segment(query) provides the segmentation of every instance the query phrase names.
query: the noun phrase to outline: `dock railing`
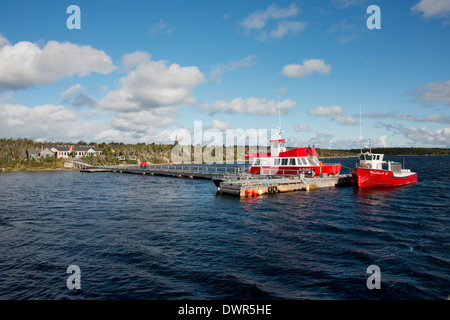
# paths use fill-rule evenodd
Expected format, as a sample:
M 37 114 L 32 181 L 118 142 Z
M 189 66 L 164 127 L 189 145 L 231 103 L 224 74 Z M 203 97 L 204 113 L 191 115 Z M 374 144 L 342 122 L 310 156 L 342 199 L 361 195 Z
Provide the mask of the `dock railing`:
M 242 172 L 242 167 L 230 167 L 208 166 L 174 165 L 155 165 L 139 166 L 134 166 L 134 170 L 141 170 L 158 172 L 179 173 L 215 174 L 237 174 Z
M 206 176 L 221 175 L 229 174 L 236 175 L 248 172 L 248 168 L 242 166 L 198 165 L 191 165 L 187 164 L 183 165 L 166 165 L 168 164 L 158 165 L 151 164 L 147 165 L 133 165 L 101 164 L 91 164 L 78 160 L 72 160 L 74 166 L 81 169 L 106 169 L 114 171 L 130 171 L 146 173 L 177 174 L 194 174 Z

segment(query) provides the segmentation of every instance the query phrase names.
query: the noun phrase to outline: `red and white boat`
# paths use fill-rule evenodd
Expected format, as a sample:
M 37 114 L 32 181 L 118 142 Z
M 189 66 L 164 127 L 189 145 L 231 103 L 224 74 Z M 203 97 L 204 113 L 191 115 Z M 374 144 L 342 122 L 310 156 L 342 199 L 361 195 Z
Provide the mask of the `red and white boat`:
M 352 176 L 355 180 L 359 188 L 374 187 L 386 187 L 410 184 L 417 182 L 417 174 L 408 169 L 403 169 L 401 163 L 383 160 L 384 154 L 375 154 L 368 152 L 362 153 L 361 151 L 356 168 L 350 169 Z
M 318 176 L 322 173 L 325 173 L 329 175 L 336 175 L 340 173 L 342 165 L 340 164 L 326 164 L 318 160 L 318 155 L 314 147 L 302 148 L 297 148 L 287 151 L 285 146 L 286 140 L 281 138 L 281 130 L 279 130 L 279 135 L 278 139 L 270 140 L 271 146 L 271 153 L 249 153 L 245 155 L 246 158 L 251 159 L 253 158 L 253 162 L 250 169 L 250 174 L 267 175 L 296 175 L 302 173 L 309 173 Z

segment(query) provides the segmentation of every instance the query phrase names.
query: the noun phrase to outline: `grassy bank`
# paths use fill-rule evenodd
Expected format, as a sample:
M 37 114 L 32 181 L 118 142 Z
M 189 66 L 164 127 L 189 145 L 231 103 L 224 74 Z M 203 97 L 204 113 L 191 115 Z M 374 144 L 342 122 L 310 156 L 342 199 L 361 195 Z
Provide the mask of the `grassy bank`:
M 71 168 L 64 168 L 65 159 L 56 159 L 52 158 L 52 159 L 39 160 L 39 161 L 33 159 L 29 160 L 25 159 L 5 162 L 0 162 L 0 172 L 12 172 L 31 171 L 35 171 L 58 170 L 70 170 Z

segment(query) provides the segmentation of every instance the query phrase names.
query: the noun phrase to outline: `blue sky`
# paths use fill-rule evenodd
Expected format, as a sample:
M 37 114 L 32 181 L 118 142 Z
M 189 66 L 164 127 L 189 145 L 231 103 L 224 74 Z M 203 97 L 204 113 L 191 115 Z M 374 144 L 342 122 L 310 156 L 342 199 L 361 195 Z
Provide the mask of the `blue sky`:
M 11 1 L 0 4 L 0 136 L 45 141 L 100 142 L 121 141 L 126 143 L 155 142 L 170 143 L 175 133 L 183 129 L 192 132 L 195 121 L 202 121 L 203 130 L 216 129 L 224 133 L 226 129 L 274 129 L 279 125 L 277 104 L 280 108 L 282 128 L 289 146 L 313 145 L 325 148 L 358 148 L 360 105 L 362 112 L 363 136 L 375 146 L 394 146 L 450 147 L 450 0 L 372 1 L 360 0 L 296 1 Z M 67 29 L 66 21 L 71 15 L 65 11 L 73 3 L 81 9 L 81 29 Z M 371 15 L 366 9 L 373 4 L 380 8 L 380 29 L 369 29 L 365 23 Z

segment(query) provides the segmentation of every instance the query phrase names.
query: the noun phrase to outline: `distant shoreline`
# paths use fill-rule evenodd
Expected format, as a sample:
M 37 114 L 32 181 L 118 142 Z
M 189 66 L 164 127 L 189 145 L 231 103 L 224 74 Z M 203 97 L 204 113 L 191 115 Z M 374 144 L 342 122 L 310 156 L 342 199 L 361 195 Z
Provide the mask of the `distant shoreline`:
M 0 168 L 0 173 L 11 173 L 30 172 L 38 172 L 57 171 L 70 171 L 81 170 L 77 168 L 40 168 L 24 169 L 26 170 L 20 169 L 11 169 L 7 170 L 3 168 Z
M 6 170 L 5 168 L 0 167 L 0 173 L 10 173 L 33 172 L 42 172 L 65 171 L 79 171 L 82 169 L 78 168 L 38 168 L 16 169 L 10 169 Z M 442 155 L 390 155 L 386 156 L 387 158 L 392 157 L 407 157 L 418 156 L 422 157 L 437 156 L 450 156 L 449 155 Z M 333 157 L 327 156 L 323 157 L 319 157 L 319 159 L 332 159 L 341 158 L 346 159 L 353 158 L 357 158 L 357 154 L 356 156 L 349 156 Z M 157 164 L 152 163 L 148 165 L 181 165 L 179 164 L 169 163 L 165 163 Z M 134 164 L 122 164 L 117 167 L 124 166 L 129 166 Z M 199 165 L 192 163 L 190 164 L 180 164 L 183 165 Z M 251 164 L 247 160 L 245 164 Z M 228 164 L 225 162 L 219 165 Z M 237 164 L 235 163 L 228 163 L 231 164 Z

